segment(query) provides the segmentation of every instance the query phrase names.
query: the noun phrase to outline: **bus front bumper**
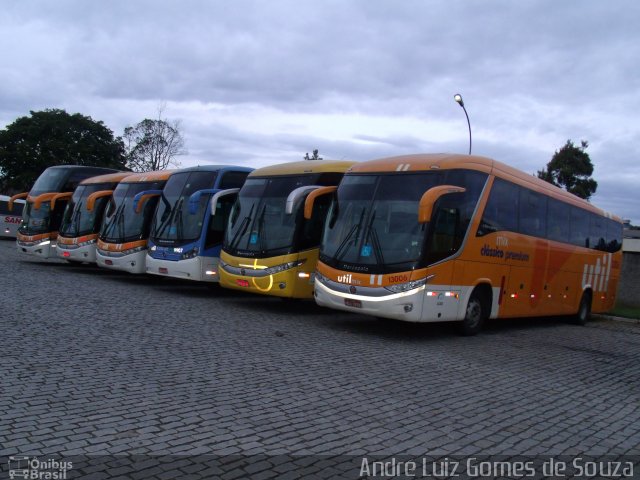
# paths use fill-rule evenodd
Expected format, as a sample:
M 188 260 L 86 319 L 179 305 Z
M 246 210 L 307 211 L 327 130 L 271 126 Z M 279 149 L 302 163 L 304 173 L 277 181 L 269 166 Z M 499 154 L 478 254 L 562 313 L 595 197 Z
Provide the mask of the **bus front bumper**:
M 146 250 L 136 252 L 117 257 L 115 256 L 108 256 L 102 253 L 100 249 L 97 249 L 96 254 L 96 262 L 98 266 L 110 269 L 124 271 L 134 274 L 140 274 L 145 273 Z
M 66 245 L 58 243 L 56 248 L 58 257 L 65 260 L 76 262 L 96 263 L 96 243 L 82 246 L 77 246 L 74 248 L 70 248 Z
M 156 259 L 147 254 L 146 257 L 146 273 L 150 274 L 191 280 L 195 281 L 214 282 L 218 282 L 219 278 L 218 263 L 219 257 L 210 257 L 198 256 L 188 259 L 174 261 L 163 259 Z
M 56 257 L 56 244 L 55 240 L 46 239 L 48 240 L 33 242 L 26 242 L 18 240 L 16 241 L 17 249 L 19 252 L 39 257 L 44 259 Z
M 378 295 L 367 295 L 348 293 L 335 289 L 323 283 L 316 278 L 314 292 L 316 303 L 321 306 L 344 311 L 411 322 L 423 322 L 422 313 L 424 294 L 424 286 L 407 292 L 382 294 L 382 289 L 367 289 L 376 291 Z M 362 287 L 355 290 L 367 291 Z

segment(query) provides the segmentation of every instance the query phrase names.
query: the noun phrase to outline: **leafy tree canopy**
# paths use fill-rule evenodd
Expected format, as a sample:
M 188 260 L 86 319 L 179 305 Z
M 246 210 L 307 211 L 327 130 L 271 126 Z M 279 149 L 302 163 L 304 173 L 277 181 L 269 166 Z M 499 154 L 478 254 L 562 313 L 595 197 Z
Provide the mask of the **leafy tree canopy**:
M 314 149 L 312 152 L 312 153 L 311 157 L 308 152 L 307 152 L 303 158 L 304 160 L 308 161 L 319 160 L 323 160 L 323 158 L 319 156 L 319 151 L 318 149 Z
M 50 166 L 68 164 L 105 167 L 119 169 L 125 169 L 124 145 L 120 137 L 114 138 L 113 132 L 100 121 L 95 121 L 89 117 L 78 113 L 70 114 L 60 109 L 47 109 L 39 112 L 30 111 L 30 116 L 20 117 L 0 132 L 0 183 L 2 190 L 7 192 L 28 191 L 41 173 Z
M 596 192 L 597 186 L 597 182 L 591 178 L 594 168 L 588 153 L 585 151 L 588 147 L 588 142 L 583 140 L 580 146 L 575 146 L 571 140 L 567 140 L 566 144 L 555 153 L 545 169 L 537 172 L 538 177 L 548 182 L 565 189 L 569 192 L 587 200 Z

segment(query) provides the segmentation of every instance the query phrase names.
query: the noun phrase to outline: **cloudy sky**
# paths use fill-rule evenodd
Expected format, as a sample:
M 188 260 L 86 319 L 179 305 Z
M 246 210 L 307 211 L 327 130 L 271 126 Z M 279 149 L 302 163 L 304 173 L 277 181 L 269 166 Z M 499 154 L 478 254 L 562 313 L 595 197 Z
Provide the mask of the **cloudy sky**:
M 154 118 L 161 104 L 167 119 L 181 121 L 188 153 L 180 158 L 182 167 L 213 162 L 258 166 L 301 159 L 316 147 L 324 158 L 364 160 L 405 153 L 468 152 L 468 132 L 463 110 L 452 100 L 455 93 L 462 93 L 471 120 L 474 153 L 491 157 L 531 173 L 543 167 L 567 140 L 587 140 L 599 187 L 593 203 L 640 225 L 640 128 L 640 2 L 633 0 L 465 0 L 290 0 L 128 1 L 91 2 L 80 0 L 35 1 L 5 0 L 0 11 L 1 62 L 0 129 L 32 110 L 60 108 L 102 121 L 117 135 L 146 117 Z

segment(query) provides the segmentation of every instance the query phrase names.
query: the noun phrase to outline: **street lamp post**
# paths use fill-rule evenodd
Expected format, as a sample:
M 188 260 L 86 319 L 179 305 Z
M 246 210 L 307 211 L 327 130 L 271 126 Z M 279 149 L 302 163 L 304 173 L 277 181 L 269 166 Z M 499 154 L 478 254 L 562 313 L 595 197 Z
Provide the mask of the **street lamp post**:
M 472 139 L 470 122 L 468 114 L 464 105 L 464 103 L 461 95 L 459 94 L 455 94 L 454 96 L 454 100 L 461 106 L 465 114 L 467 121 L 468 125 L 469 137 L 469 155 L 471 155 L 472 143 Z

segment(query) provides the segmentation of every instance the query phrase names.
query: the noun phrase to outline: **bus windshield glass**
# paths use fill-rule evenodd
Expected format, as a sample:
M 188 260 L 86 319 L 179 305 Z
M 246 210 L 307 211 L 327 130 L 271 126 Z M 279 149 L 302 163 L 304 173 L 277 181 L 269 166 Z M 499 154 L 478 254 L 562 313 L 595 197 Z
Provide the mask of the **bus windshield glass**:
M 487 176 L 480 172 L 461 170 L 443 170 L 445 171 L 395 174 L 354 174 L 345 176 L 338 189 L 337 196 L 330 209 L 321 247 L 321 260 L 330 266 L 350 271 L 385 273 L 407 271 L 425 266 L 452 255 L 461 245 Z M 427 224 L 418 223 L 419 202 L 423 194 L 433 186 L 448 184 L 465 187 L 467 192 L 443 196 L 436 202 L 431 221 Z
M 172 174 L 163 190 L 162 198 L 155 213 L 151 236 L 152 240 L 161 245 L 175 245 L 179 243 L 186 243 L 195 241 L 200 238 L 211 194 L 201 194 L 194 214 L 189 213 L 189 199 L 192 194 L 198 191 L 213 188 L 217 174 L 215 171 L 195 171 Z
M 65 183 L 71 171 L 69 169 L 57 168 L 49 168 L 40 175 L 29 192 L 30 196 L 35 197 L 41 194 L 51 192 L 59 192 Z
M 248 178 L 241 190 L 231 212 L 227 229 L 225 233 L 225 250 L 233 255 L 252 256 L 271 256 L 288 254 L 293 249 L 300 208 L 304 202 L 299 201 L 292 214 L 286 214 L 285 209 L 287 197 L 293 190 L 302 186 L 314 185 L 319 179 L 317 174 L 307 174 L 276 177 Z
M 86 203 L 88 196 L 95 192 L 112 188 L 110 184 L 91 184 L 89 185 L 81 185 L 77 187 L 65 210 L 60 229 L 61 236 L 72 238 L 94 233 L 98 230 L 100 223 L 104 206 L 108 199 L 107 197 L 98 198 L 92 211 L 86 210 Z
M 43 234 L 52 231 L 49 227 L 51 222 L 50 207 L 50 202 L 41 202 L 40 208 L 36 210 L 32 202 L 27 202 L 23 210 L 22 221 L 18 231 L 24 235 L 34 235 Z
M 152 197 L 145 202 L 140 212 L 135 212 L 133 206 L 135 194 L 148 190 L 155 190 L 162 189 L 164 182 L 142 182 L 140 183 L 120 183 L 114 191 L 112 199 L 107 208 L 102 224 L 100 237 L 103 241 L 111 243 L 120 243 L 148 238 L 150 223 L 159 197 Z

